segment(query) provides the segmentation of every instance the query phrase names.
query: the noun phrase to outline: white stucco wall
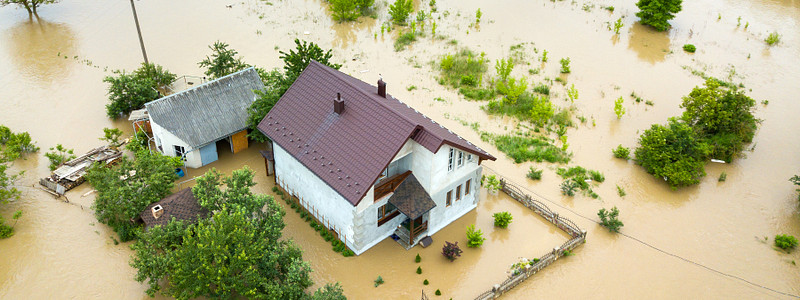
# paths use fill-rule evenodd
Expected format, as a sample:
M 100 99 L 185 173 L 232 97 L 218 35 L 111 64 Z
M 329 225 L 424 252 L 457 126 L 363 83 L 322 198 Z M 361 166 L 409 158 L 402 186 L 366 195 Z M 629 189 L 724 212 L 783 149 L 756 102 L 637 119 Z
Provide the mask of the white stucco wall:
M 429 217 L 429 228 L 428 233 L 430 236 L 473 209 L 477 206 L 478 196 L 478 190 L 482 169 L 478 164 L 478 157 L 473 154 L 473 161 L 467 161 L 465 151 L 464 158 L 464 163 L 460 168 L 457 164 L 457 152 L 462 150 L 456 149 L 455 165 L 453 171 L 448 171 L 449 156 L 449 152 L 452 147 L 448 145 L 443 145 L 437 153 L 433 154 L 430 162 L 432 190 L 428 191 L 436 204 L 435 208 L 431 210 Z M 447 192 L 453 190 L 452 203 L 450 207 L 446 206 L 446 196 Z M 470 191 L 469 195 L 464 196 L 465 190 L 465 182 L 471 178 Z M 456 187 L 461 185 L 461 200 L 456 201 Z
M 162 154 L 169 156 L 176 156 L 175 154 L 174 145 L 183 146 L 186 152 L 186 167 L 197 168 L 202 167 L 201 155 L 200 157 L 199 149 L 195 150 L 188 146 L 189 145 L 156 123 L 151 120 L 151 125 L 153 134 L 156 138 L 156 142 L 157 146 L 161 146 L 163 150 Z

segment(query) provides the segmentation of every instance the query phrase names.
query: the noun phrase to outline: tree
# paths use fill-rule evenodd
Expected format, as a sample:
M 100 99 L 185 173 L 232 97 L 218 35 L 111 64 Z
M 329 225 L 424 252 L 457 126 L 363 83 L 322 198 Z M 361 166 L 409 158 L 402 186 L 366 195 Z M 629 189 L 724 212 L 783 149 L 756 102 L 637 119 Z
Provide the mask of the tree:
M 345 21 L 351 21 L 355 20 L 360 16 L 360 12 L 357 8 L 357 3 L 353 0 L 330 0 L 330 9 L 332 13 L 332 17 L 336 20 L 340 22 Z
M 208 56 L 197 64 L 201 67 L 205 67 L 208 69 L 204 74 L 208 76 L 212 79 L 217 79 L 247 68 L 250 66 L 244 62 L 242 57 L 235 57 L 239 53 L 233 49 L 228 49 L 228 44 L 217 40 L 214 44 L 209 46 L 213 53 L 210 57 Z
M 138 270 L 136 280 L 142 282 L 147 280 L 150 288 L 146 292 L 151 296 L 160 291 L 166 295 L 180 299 L 203 297 L 220 299 L 241 298 L 268 299 L 309 299 L 304 290 L 312 284 L 309 274 L 311 268 L 302 259 L 301 251 L 289 241 L 281 240 L 281 232 L 284 227 L 282 218 L 285 213 L 272 197 L 264 195 L 254 195 L 249 191 L 253 184 L 253 172 L 247 168 L 233 172 L 230 177 L 224 178 L 214 169 L 199 179 L 193 193 L 203 206 L 215 211 L 212 218 L 200 220 L 195 226 L 173 221 L 165 227 L 157 226 L 143 233 L 132 247 L 136 252 L 130 264 Z M 310 296 L 311 299 L 343 299 L 341 286 L 336 284 L 326 286 Z M 219 188 L 224 182 L 227 188 L 223 191 Z
M 695 87 L 690 94 L 684 97 L 681 105 L 685 110 L 681 118 L 699 134 L 711 147 L 711 157 L 721 159 L 729 162 L 743 150 L 745 144 L 752 142 L 757 126 L 758 120 L 754 117 L 753 112 L 756 102 L 741 91 L 722 88 L 716 79 L 707 79 L 704 88 Z
M 6 204 L 11 200 L 19 199 L 21 193 L 15 186 L 16 181 L 24 172 L 13 174 L 8 173 L 9 163 L 23 156 L 27 153 L 36 152 L 39 148 L 35 146 L 27 132 L 15 133 L 11 131 L 7 126 L 0 125 L 0 205 Z M 13 228 L 23 212 L 18 210 L 14 214 L 12 218 L 16 221 L 10 226 L 6 225 L 3 217 L 0 215 L 0 239 L 9 237 L 13 235 Z
M 794 183 L 796 185 L 800 186 L 800 176 L 796 175 L 794 175 L 791 179 L 790 177 L 790 182 Z M 798 194 L 798 200 L 800 200 L 800 194 Z M 795 190 L 799 192 L 800 192 L 800 189 Z
M 639 0 L 636 4 L 640 11 L 635 14 L 639 17 L 642 24 L 649 25 L 659 31 L 663 31 L 668 29 L 670 25 L 668 21 L 674 18 L 677 13 L 681 11 L 682 0 Z
M 413 10 L 413 4 L 412 0 L 395 0 L 395 2 L 389 6 L 389 13 L 394 23 L 398 25 L 405 25 L 408 18 L 410 14 Z
M 289 86 L 295 81 L 300 74 L 309 64 L 313 60 L 330 67 L 338 70 L 341 66 L 341 64 L 336 64 L 331 62 L 332 54 L 330 49 L 325 51 L 313 42 L 309 43 L 305 41 L 300 41 L 299 39 L 295 39 L 296 48 L 288 53 L 280 51 L 281 56 L 279 58 L 284 61 L 285 78 Z
M 142 63 L 140 67 L 131 74 L 126 74 L 124 70 L 121 71 L 117 70 L 112 73 L 119 74 L 117 77 L 109 76 L 105 77 L 103 81 L 110 84 L 108 91 L 110 103 L 106 105 L 107 115 L 111 118 L 116 118 L 122 115 L 143 107 L 145 103 L 159 98 L 160 95 L 157 89 L 169 85 L 177 76 L 161 66 L 153 63 Z
M 0 6 L 3 6 L 11 4 L 16 4 L 26 9 L 29 14 L 37 14 L 37 9 L 40 5 L 57 3 L 60 0 L 0 0 Z
M 149 78 L 140 78 L 133 74 L 127 74 L 123 71 L 117 71 L 118 77 L 108 76 L 103 79 L 103 82 L 109 83 L 108 92 L 110 103 L 106 105 L 107 117 L 114 119 L 122 115 L 143 107 L 145 103 L 159 98 L 159 92 L 154 88 L 156 85 L 155 81 Z
M 704 166 L 710 152 L 710 147 L 696 135 L 694 130 L 687 124 L 675 118 L 671 118 L 667 126 L 654 124 L 640 136 L 639 141 L 640 146 L 635 150 L 635 162 L 645 168 L 647 172 L 659 178 L 664 178 L 673 189 L 698 183 L 700 178 L 705 176 Z
M 98 164 L 94 165 L 87 171 L 86 180 L 99 192 L 94 203 L 95 215 L 99 221 L 112 227 L 119 235 L 122 241 L 127 241 L 133 239 L 138 228 L 131 220 L 137 217 L 146 206 L 160 200 L 170 194 L 177 176 L 174 169 L 178 163 L 174 158 L 146 151 L 138 151 L 133 160 L 123 157 L 117 165 L 111 168 Z
M 155 83 L 154 87 L 158 88 L 170 85 L 177 77 L 176 75 L 163 68 L 162 66 L 152 63 L 142 63 L 139 69 L 135 70 L 133 73 L 134 76 L 138 78 L 149 78 Z
M 623 99 L 621 96 L 619 98 L 615 100 L 615 102 L 614 111 L 618 119 L 622 119 L 620 118 L 625 114 L 626 110 L 625 109 L 622 105 L 624 100 Z
M 605 208 L 601 208 L 598 212 L 598 215 L 601 220 L 600 225 L 606 228 L 615 233 L 619 232 L 620 227 L 624 226 L 623 222 L 618 219 L 619 211 L 615 205 L 609 212 Z

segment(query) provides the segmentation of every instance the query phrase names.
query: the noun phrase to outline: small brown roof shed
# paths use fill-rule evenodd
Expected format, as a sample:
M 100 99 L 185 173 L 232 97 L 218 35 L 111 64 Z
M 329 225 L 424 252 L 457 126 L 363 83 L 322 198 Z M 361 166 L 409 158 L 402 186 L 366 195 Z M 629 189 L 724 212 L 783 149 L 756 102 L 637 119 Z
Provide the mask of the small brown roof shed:
M 313 60 L 261 122 L 258 129 L 324 181 L 353 205 L 357 205 L 385 168 L 406 142 L 410 138 L 435 154 L 444 143 L 474 154 L 481 159 L 496 160 L 493 156 L 388 94 L 379 95 L 378 88 Z M 343 108 L 338 104 L 333 102 L 343 102 Z
M 185 188 L 157 202 L 151 204 L 146 207 L 144 211 L 140 213 L 140 217 L 145 224 L 145 230 L 157 225 L 166 225 L 173 217 L 177 220 L 183 220 L 192 223 L 196 223 L 200 218 L 204 218 L 209 215 L 209 211 L 199 205 L 198 201 L 193 195 L 191 188 Z M 157 219 L 154 215 L 152 209 L 158 205 L 162 206 L 163 212 Z

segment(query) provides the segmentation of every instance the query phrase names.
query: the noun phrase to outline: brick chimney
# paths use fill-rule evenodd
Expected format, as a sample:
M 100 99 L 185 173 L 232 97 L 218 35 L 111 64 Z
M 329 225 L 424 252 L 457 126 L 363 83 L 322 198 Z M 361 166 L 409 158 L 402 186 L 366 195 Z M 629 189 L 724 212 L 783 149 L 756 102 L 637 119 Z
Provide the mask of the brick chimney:
M 151 211 L 154 218 L 157 219 L 163 214 L 163 208 L 161 205 L 157 205 L 153 207 L 152 207 Z
M 378 95 L 382 97 L 386 98 L 386 84 L 381 78 L 378 82 Z
M 344 110 L 344 101 L 341 97 L 341 93 L 337 93 L 336 99 L 334 101 L 334 112 L 338 114 L 342 114 Z

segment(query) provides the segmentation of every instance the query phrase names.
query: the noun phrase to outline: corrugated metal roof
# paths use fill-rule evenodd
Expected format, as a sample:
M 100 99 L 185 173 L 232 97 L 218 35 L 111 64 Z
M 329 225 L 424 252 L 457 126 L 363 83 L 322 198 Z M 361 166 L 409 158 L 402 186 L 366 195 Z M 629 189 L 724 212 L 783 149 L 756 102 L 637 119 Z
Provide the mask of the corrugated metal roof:
M 175 94 L 152 101 L 145 105 L 151 120 L 188 144 L 195 149 L 199 147 L 245 129 L 249 106 L 257 99 L 252 90 L 263 90 L 264 86 L 254 67 L 244 70 Z
M 311 62 L 258 126 L 259 130 L 294 157 L 351 203 L 357 205 L 377 179 L 381 172 L 417 129 L 422 129 L 412 138 L 435 154 L 444 142 L 476 154 L 482 158 L 494 160 L 493 156 L 473 145 L 389 95 L 385 98 L 378 95 L 376 87 L 316 62 Z M 337 93 L 341 94 L 345 108 L 340 115 L 333 110 Z

